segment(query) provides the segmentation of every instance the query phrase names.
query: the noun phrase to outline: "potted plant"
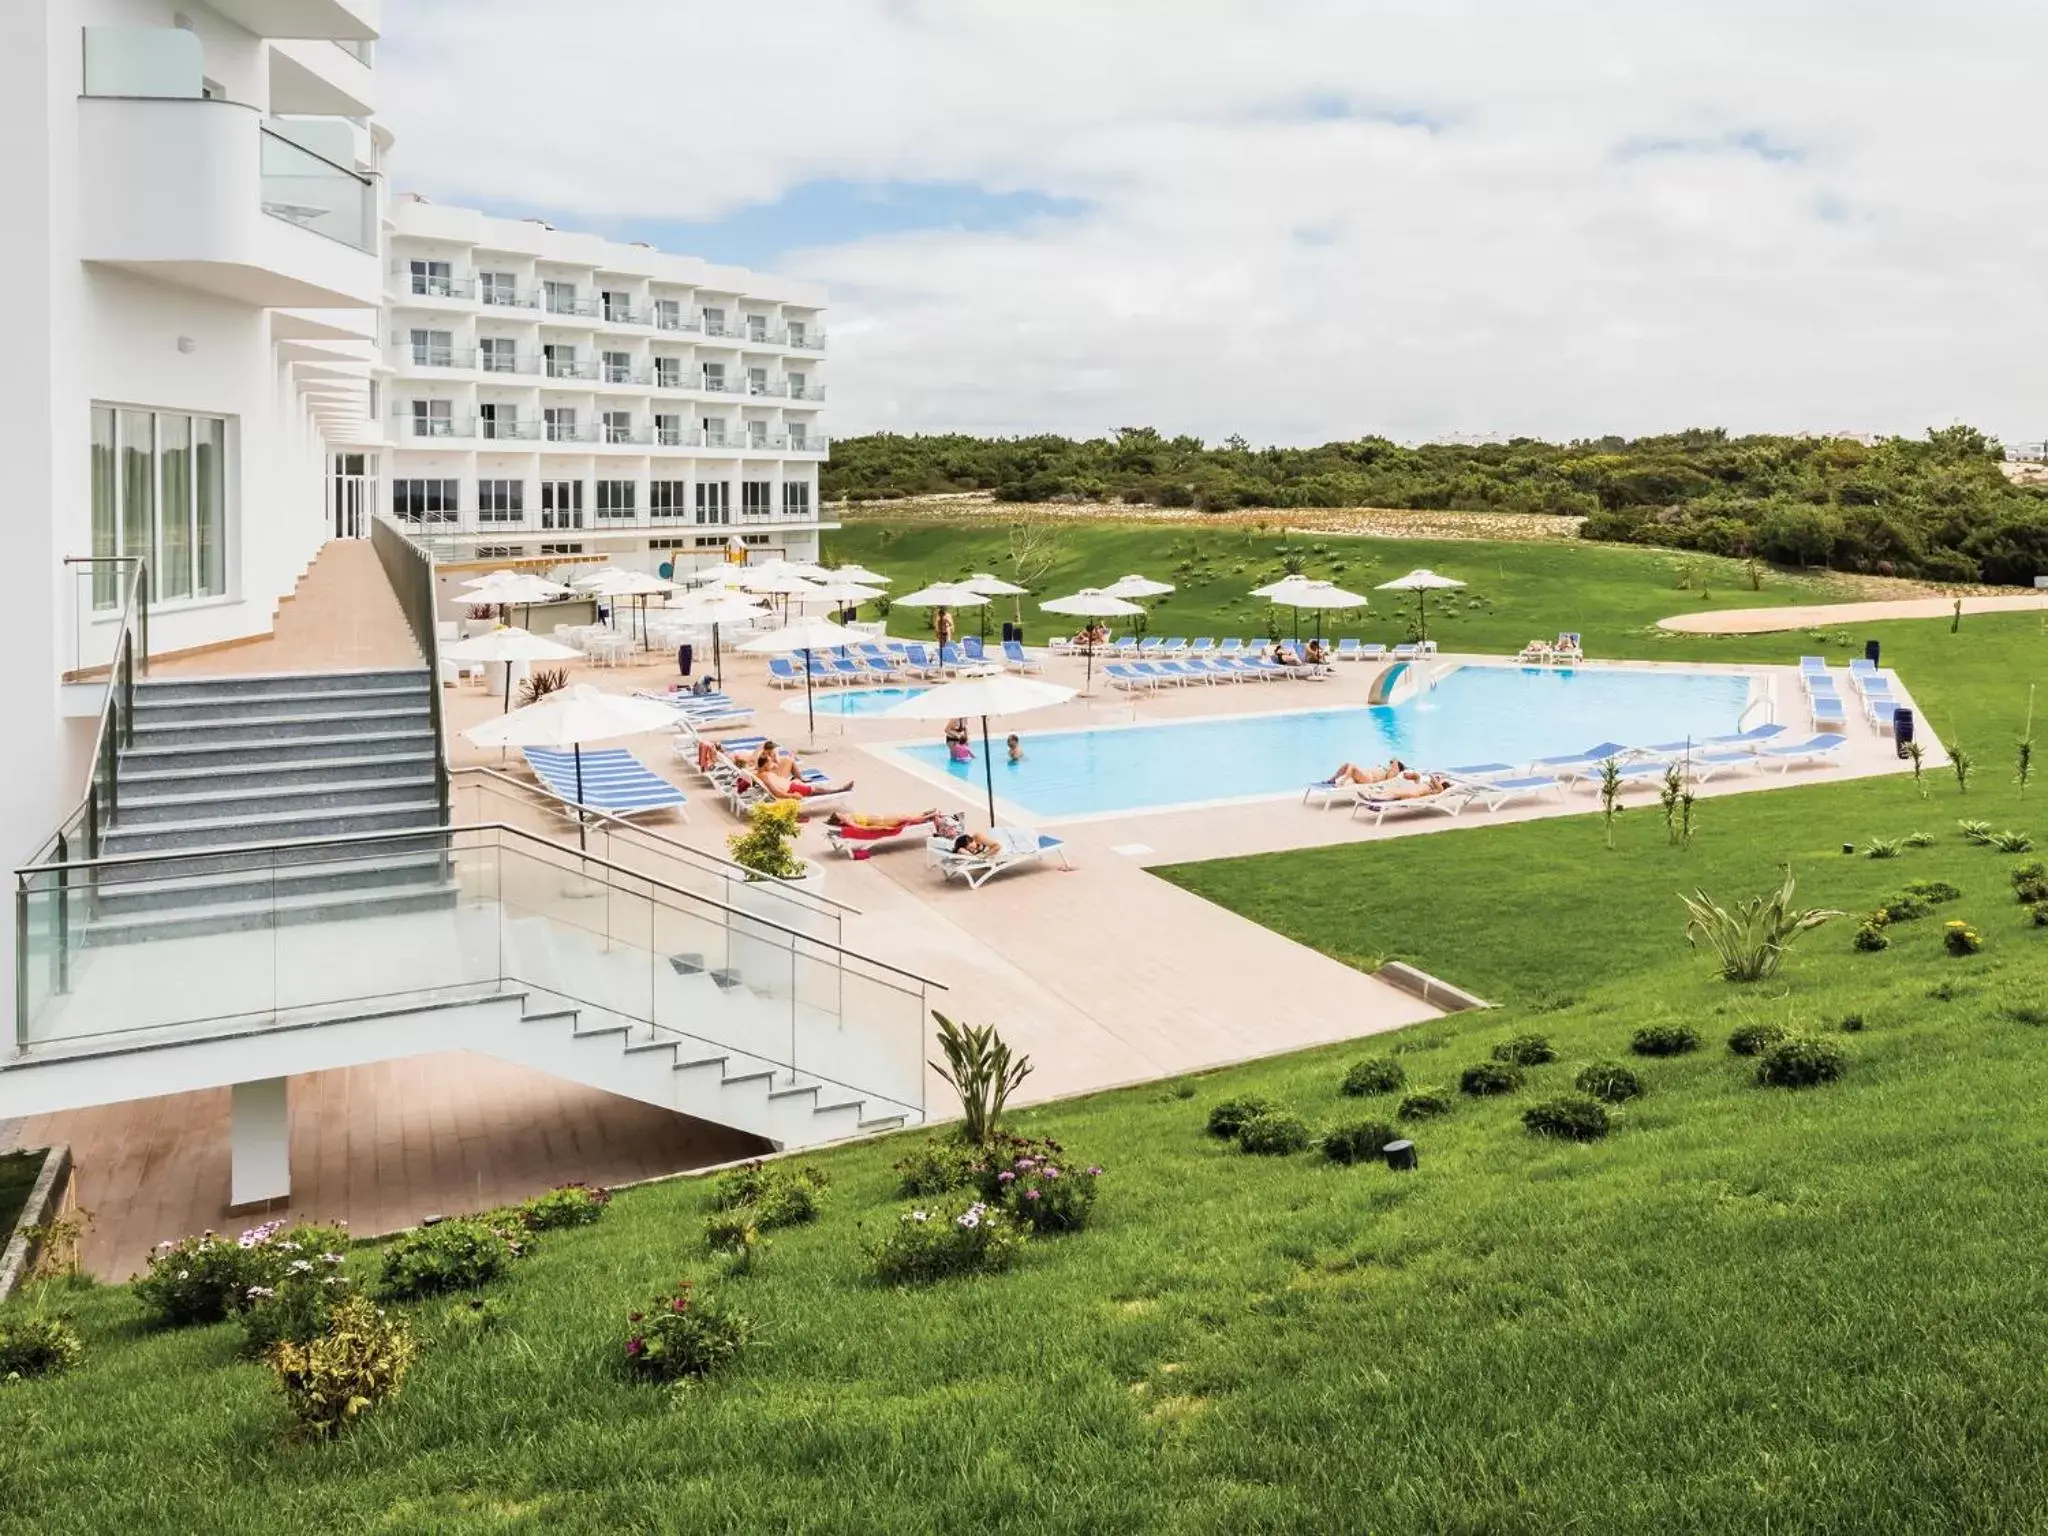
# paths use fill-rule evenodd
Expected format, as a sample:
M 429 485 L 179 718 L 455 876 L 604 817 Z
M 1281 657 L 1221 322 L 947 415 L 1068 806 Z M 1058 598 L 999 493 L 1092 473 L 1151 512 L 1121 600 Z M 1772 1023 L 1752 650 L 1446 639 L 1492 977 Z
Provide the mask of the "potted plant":
M 815 890 L 823 884 L 823 868 L 799 856 L 793 845 L 799 829 L 799 806 L 792 801 L 772 801 L 756 805 L 750 811 L 747 831 L 732 834 L 727 841 L 732 860 L 748 871 L 750 883 L 775 881 Z

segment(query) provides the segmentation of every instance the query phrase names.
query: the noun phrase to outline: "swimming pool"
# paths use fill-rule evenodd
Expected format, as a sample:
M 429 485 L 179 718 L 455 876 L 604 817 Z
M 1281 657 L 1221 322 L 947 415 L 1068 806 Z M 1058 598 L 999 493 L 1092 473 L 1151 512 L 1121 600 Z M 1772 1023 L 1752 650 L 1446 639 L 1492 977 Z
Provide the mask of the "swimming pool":
M 907 699 L 919 696 L 928 690 L 923 688 L 879 687 L 814 692 L 810 703 L 816 714 L 834 716 L 861 716 L 878 715 Z M 802 693 L 783 701 L 782 708 L 787 712 L 802 714 L 806 712 L 806 701 Z
M 1049 820 L 1156 810 L 1197 803 L 1264 798 L 1295 792 L 1347 760 L 1370 765 L 1394 756 L 1421 768 L 1444 768 L 1499 761 L 1512 764 L 1580 750 L 1607 740 L 1645 745 L 1734 732 L 1750 695 L 1750 679 L 1737 675 L 1679 671 L 1460 667 L 1434 688 L 1393 707 L 1347 706 L 1159 724 L 1033 733 L 1026 717 L 998 723 L 1023 734 L 1025 758 L 1012 765 L 997 748 L 995 793 L 1027 818 Z M 982 787 L 981 762 L 952 763 L 942 743 L 894 748 L 926 774 L 958 779 L 967 804 Z M 1343 677 L 1324 686 L 1333 690 L 1362 681 Z

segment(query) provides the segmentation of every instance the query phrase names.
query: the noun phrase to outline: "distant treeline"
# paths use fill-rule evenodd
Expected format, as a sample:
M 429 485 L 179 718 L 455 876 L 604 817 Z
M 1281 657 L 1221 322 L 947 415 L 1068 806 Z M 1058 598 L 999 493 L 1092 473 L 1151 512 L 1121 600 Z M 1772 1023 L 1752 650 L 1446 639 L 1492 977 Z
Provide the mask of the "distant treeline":
M 1730 436 L 1717 428 L 1635 439 L 1402 447 L 1376 436 L 1310 448 L 1253 448 L 1238 437 L 1212 448 L 1191 437 L 1166 438 L 1149 428 L 1127 428 L 1101 439 L 875 435 L 835 439 L 823 483 L 826 498 L 859 501 L 982 489 L 1005 501 L 1118 503 L 1218 510 L 1363 506 L 1584 516 L 1583 536 L 1855 571 L 1946 580 L 2025 584 L 2048 571 L 2048 491 L 2012 485 L 1999 469 L 2001 446 L 1973 428 L 1958 426 L 1868 446 L 1850 439 Z

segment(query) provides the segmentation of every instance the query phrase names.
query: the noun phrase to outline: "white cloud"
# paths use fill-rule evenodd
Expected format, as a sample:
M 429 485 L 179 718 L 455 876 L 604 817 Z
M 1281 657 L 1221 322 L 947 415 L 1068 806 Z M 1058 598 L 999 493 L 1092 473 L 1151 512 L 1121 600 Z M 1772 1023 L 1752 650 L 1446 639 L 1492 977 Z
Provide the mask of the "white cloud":
M 1910 431 L 1960 418 L 2018 437 L 2047 432 L 2042 141 L 2048 14 L 2024 0 L 1967 0 L 1935 11 L 1898 0 L 1581 0 L 1038 0 L 791 0 L 736 9 L 658 0 L 438 0 L 387 11 L 386 111 L 399 135 L 399 181 L 443 198 L 526 203 L 613 221 L 711 219 L 814 179 L 963 182 L 1087 199 L 1089 211 L 1001 233 L 929 230 L 791 251 L 779 265 L 832 285 L 834 428 L 1099 431 L 1120 424 L 1276 441 L 1491 430 L 1563 435 L 1721 424 L 1739 429 L 1850 428 Z

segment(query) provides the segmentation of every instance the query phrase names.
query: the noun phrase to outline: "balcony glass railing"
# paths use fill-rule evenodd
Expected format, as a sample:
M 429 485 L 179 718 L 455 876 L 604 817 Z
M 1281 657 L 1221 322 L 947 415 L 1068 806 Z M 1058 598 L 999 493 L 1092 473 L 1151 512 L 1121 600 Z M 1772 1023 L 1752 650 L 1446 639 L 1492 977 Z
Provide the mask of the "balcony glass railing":
M 468 416 L 447 416 L 401 413 L 398 418 L 400 435 L 418 438 L 435 438 L 442 439 L 469 438 L 476 435 L 475 418 Z
M 537 441 L 541 436 L 541 424 L 533 421 L 488 419 L 479 419 L 478 436 L 483 439 L 502 440 Z
M 469 278 L 413 272 L 401 270 L 400 274 L 404 279 L 404 292 L 416 297 L 452 299 L 466 299 L 474 295 L 474 280 Z
M 260 151 L 261 208 L 268 215 L 366 252 L 377 250 L 377 222 L 375 190 L 370 181 L 266 129 L 262 129 Z
M 657 311 L 652 322 L 657 330 L 694 333 L 702 330 L 701 322 L 694 317 L 686 314 L 664 314 Z
M 481 303 L 488 306 L 536 309 L 540 306 L 537 297 L 531 293 L 523 293 L 511 286 L 486 283 L 479 288 L 478 297 Z
M 542 308 L 549 314 L 594 318 L 598 313 L 598 302 L 594 299 L 544 294 Z
M 544 357 L 542 371 L 547 377 L 592 380 L 597 377 L 597 365 L 592 361 L 569 358 Z

